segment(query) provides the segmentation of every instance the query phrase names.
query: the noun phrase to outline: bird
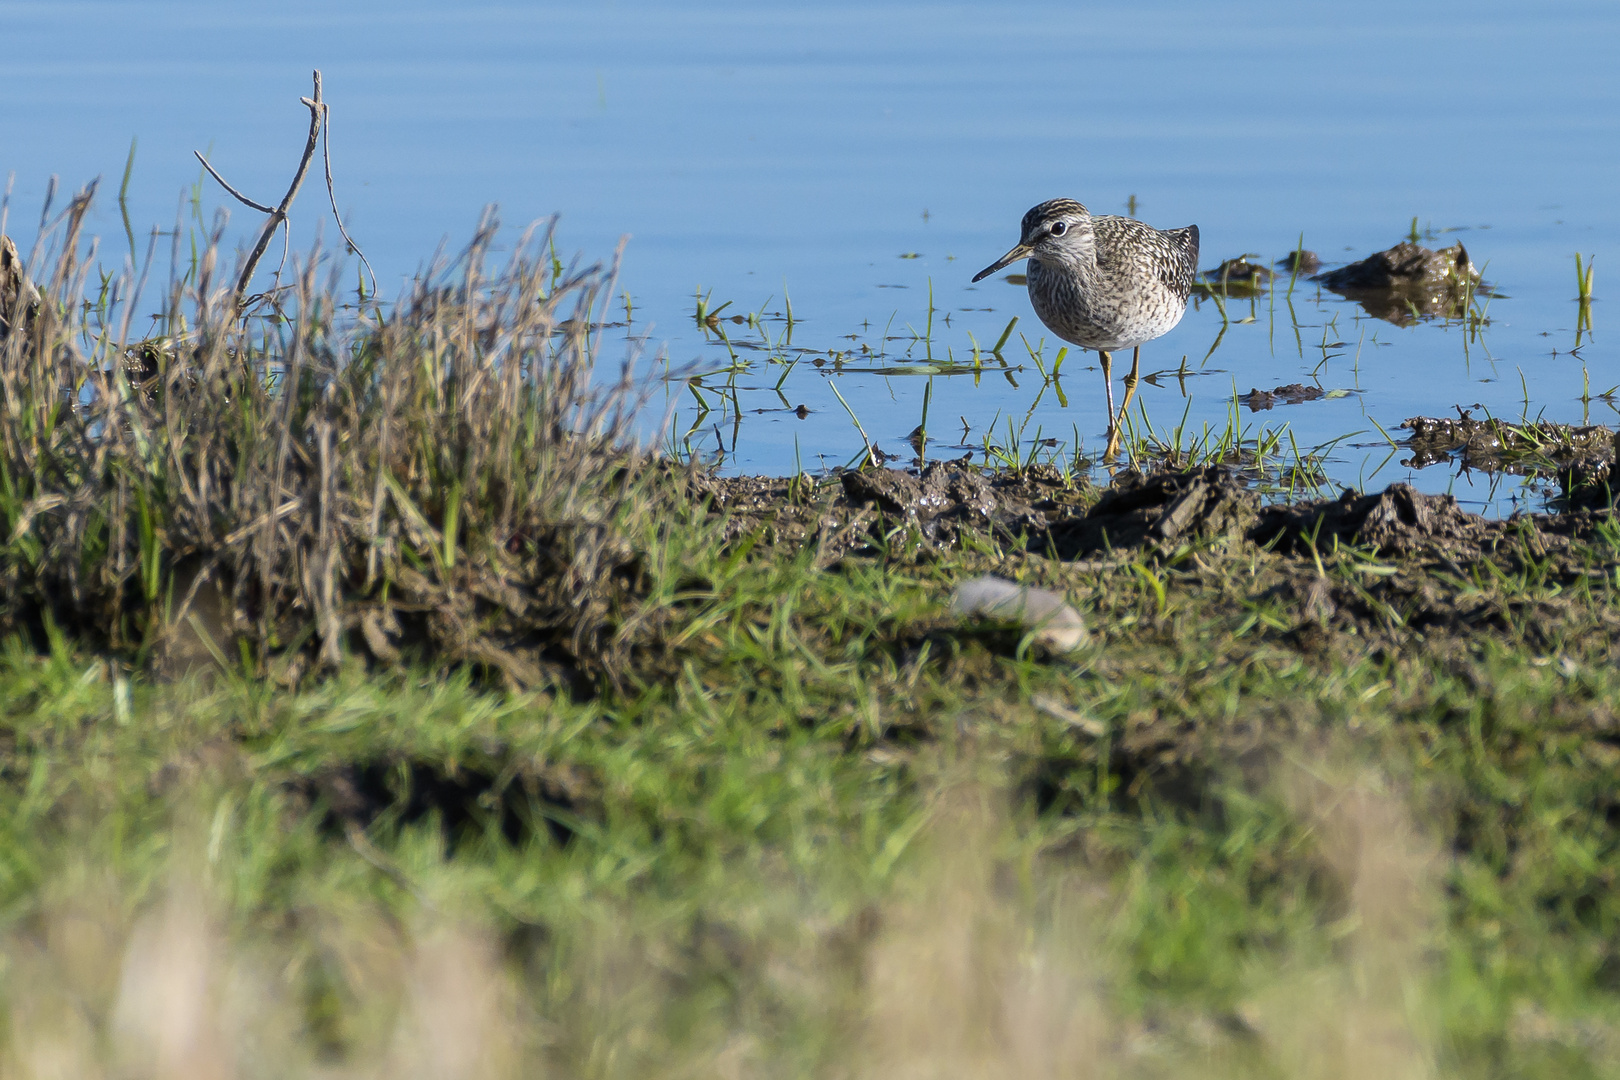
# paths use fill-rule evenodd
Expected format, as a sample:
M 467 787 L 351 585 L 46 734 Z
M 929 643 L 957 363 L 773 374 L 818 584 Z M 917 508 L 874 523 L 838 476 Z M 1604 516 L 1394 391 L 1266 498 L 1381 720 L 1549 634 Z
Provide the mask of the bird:
M 1133 218 L 1091 214 L 1081 202 L 1061 197 L 1035 205 L 1023 216 L 1019 243 L 971 279 L 976 283 L 1020 258 L 1027 258 L 1027 287 L 1032 306 L 1044 325 L 1066 342 L 1099 352 L 1109 408 L 1109 457 L 1117 452 L 1119 426 L 1139 380 L 1140 346 L 1176 327 L 1184 313 L 1198 262 L 1199 232 L 1197 225 L 1161 231 Z M 1133 362 L 1122 407 L 1116 418 L 1111 380 L 1112 353 L 1132 348 Z

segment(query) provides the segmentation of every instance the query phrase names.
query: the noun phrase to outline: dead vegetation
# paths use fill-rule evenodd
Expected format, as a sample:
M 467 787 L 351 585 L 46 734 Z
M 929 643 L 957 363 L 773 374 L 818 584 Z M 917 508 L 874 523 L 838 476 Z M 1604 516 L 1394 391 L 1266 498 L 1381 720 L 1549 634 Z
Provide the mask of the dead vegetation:
M 136 341 L 130 331 L 140 284 L 126 274 L 85 304 L 94 249 L 80 234 L 93 191 L 85 191 L 61 215 L 28 266 L 43 299 L 0 340 L 0 633 L 24 632 L 41 642 L 56 633 L 136 663 L 205 660 L 287 681 L 353 653 L 390 663 L 411 656 L 479 667 L 515 684 L 603 679 L 655 631 L 651 622 L 628 625 L 644 587 L 643 561 L 659 497 L 628 432 L 637 406 L 626 365 L 617 381 L 594 382 L 601 350 L 591 314 L 611 286 L 613 266 L 564 269 L 548 256 L 549 228 L 524 235 L 504 268 L 489 269 L 497 222 L 489 215 L 459 258 L 432 268 L 390 312 L 375 304 L 348 309 L 315 255 L 298 267 L 276 317 L 243 321 L 215 245 L 169 284 L 161 335 Z

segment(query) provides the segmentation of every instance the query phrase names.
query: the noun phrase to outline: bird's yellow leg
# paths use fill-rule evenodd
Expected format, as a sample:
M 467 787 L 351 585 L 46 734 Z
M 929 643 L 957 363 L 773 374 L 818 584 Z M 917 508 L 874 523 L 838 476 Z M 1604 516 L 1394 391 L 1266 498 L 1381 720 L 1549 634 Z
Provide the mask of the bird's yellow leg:
M 1132 369 L 1125 379 L 1125 395 L 1118 415 L 1112 414 L 1112 396 L 1110 392 L 1110 420 L 1108 444 L 1105 454 L 1105 460 L 1113 460 L 1118 451 L 1122 433 L 1122 425 L 1139 381 L 1140 346 L 1134 348 Z
M 1123 414 L 1115 412 L 1111 381 L 1111 356 L 1109 352 L 1099 350 L 1104 375 L 1109 417 L 1107 432 L 1107 442 L 1103 457 L 1104 461 L 1113 461 L 1117 454 L 1120 442 L 1121 433 L 1118 420 Z M 1125 400 L 1128 407 L 1129 398 Z
M 1139 372 L 1140 346 L 1133 350 L 1133 363 L 1131 371 L 1124 380 L 1125 392 L 1116 427 L 1122 424 L 1139 382 Z

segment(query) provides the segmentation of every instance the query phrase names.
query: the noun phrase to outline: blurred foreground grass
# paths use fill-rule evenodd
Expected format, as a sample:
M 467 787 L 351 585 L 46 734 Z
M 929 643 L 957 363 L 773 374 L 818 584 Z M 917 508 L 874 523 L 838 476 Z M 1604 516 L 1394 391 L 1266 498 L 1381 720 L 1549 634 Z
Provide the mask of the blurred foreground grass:
M 304 272 L 290 319 L 255 337 L 220 307 L 207 256 L 173 281 L 166 339 L 132 345 L 107 293 L 85 305 L 75 239 L 0 346 L 5 651 L 0 659 L 0 1068 L 6 1076 L 1181 1076 L 1608 1076 L 1620 1065 L 1616 625 L 1620 532 L 1597 518 L 1555 560 L 1528 526 L 1514 550 L 1467 567 L 1339 547 L 1286 556 L 1228 536 L 1062 563 L 989 531 L 930 546 L 898 521 L 841 555 L 744 528 L 687 496 L 689 475 L 629 446 L 624 395 L 595 398 L 593 309 L 608 279 L 519 256 L 502 276 L 481 276 L 486 243 L 388 317 L 375 308 L 338 327 L 335 299 Z M 1090 646 L 1053 656 L 1002 628 L 959 625 L 944 608 L 952 584 L 985 570 L 1063 590 L 1092 625 Z
M 1616 1063 L 1614 646 L 1569 611 L 1571 637 L 1547 652 L 1488 629 L 1464 642 L 1304 656 L 1247 614 L 1285 615 L 1248 591 L 1239 559 L 1204 552 L 1212 568 L 1167 571 L 1164 607 L 1135 568 L 1039 571 L 1093 611 L 1104 642 L 1070 659 L 1008 654 L 993 635 L 964 634 L 951 650 L 935 605 L 952 564 L 817 571 L 806 562 L 739 564 L 691 618 L 704 628 L 672 681 L 576 702 L 563 693 L 496 691 L 432 671 L 367 673 L 357 662 L 297 692 L 238 677 L 131 680 L 64 647 L 43 660 L 14 644 L 4 663 L 3 897 L 9 1058 L 13 1075 L 510 1074 L 617 1075 L 1166 1074 L 1193 1068 L 1234 1075 L 1605 1075 Z M 1607 609 L 1609 585 L 1583 603 Z

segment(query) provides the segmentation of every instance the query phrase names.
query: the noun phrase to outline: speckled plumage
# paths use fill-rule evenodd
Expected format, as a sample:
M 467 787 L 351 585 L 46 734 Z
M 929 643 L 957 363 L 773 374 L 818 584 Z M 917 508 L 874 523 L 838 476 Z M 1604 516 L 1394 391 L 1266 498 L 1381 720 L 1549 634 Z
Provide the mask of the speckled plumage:
M 1138 377 L 1140 346 L 1170 331 L 1182 318 L 1197 266 L 1200 233 L 1195 225 L 1163 232 L 1131 218 L 1107 215 L 1093 217 L 1083 205 L 1071 199 L 1053 199 L 1033 207 L 1022 219 L 1020 242 L 972 280 L 978 281 L 1019 258 L 1027 258 L 1027 287 L 1033 308 L 1044 324 L 1064 341 L 1099 352 L 1107 385 L 1111 435 L 1115 433 L 1110 374 L 1110 353 L 1124 349 L 1138 350 L 1127 383 L 1127 407 Z

